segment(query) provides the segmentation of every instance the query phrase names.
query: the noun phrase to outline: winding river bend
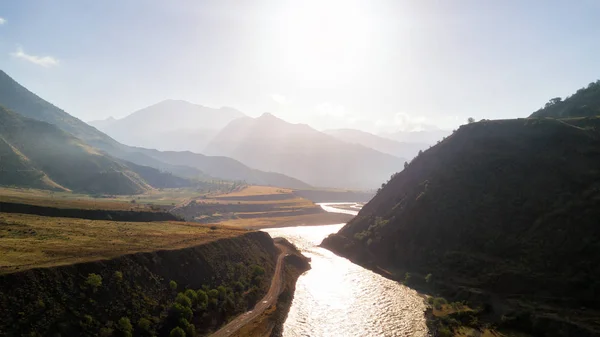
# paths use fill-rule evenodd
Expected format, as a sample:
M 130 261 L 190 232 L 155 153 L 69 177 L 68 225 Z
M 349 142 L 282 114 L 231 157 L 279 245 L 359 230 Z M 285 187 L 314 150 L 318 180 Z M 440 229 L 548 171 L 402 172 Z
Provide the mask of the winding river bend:
M 291 308 L 284 326 L 283 337 L 313 337 L 330 336 L 334 337 L 395 336 L 427 336 L 428 334 L 423 313 L 425 308 L 422 298 L 415 291 L 363 268 L 318 246 L 325 237 L 339 230 L 344 224 L 337 225 L 296 227 L 263 229 L 273 237 L 284 237 L 298 247 L 304 255 L 311 258 L 311 269 L 302 275 L 298 280 Z M 326 210 L 354 214 L 358 211 L 337 209 L 328 204 L 320 204 Z

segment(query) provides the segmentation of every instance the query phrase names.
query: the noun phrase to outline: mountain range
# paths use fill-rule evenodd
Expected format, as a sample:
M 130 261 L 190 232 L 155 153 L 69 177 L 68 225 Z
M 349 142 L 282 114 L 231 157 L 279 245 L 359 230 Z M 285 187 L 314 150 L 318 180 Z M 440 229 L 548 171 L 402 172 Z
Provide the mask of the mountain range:
M 236 159 L 247 165 L 261 170 L 278 172 L 295 177 L 314 186 L 362 189 L 373 189 L 403 167 L 404 159 L 380 152 L 362 145 L 346 142 L 316 130 L 305 124 L 291 124 L 268 113 L 257 118 L 243 117 L 231 122 L 217 134 L 205 149 L 205 153 L 212 155 L 222 155 Z
M 0 106 L 0 185 L 20 186 L 97 194 L 137 194 L 155 187 L 179 187 L 192 185 L 189 181 L 155 169 L 137 165 L 116 159 L 86 144 L 79 139 L 51 124 L 24 117 Z
M 95 128 L 74 117 L 31 92 L 14 80 L 4 72 L 0 70 L 0 104 L 18 114 L 32 119 L 46 122 L 53 125 L 77 138 L 87 145 L 113 157 L 138 165 L 150 167 L 186 178 L 201 179 L 212 178 L 234 180 L 244 180 L 248 183 L 270 185 L 293 188 L 305 188 L 309 185 L 298 180 L 278 173 L 262 172 L 251 168 L 235 160 L 199 155 L 194 156 L 196 163 L 196 167 L 172 164 L 156 159 L 156 156 L 149 156 L 147 150 L 122 144 Z M 203 171 L 197 167 L 203 167 L 207 171 Z M 187 158 L 188 152 L 181 155 Z
M 133 146 L 164 150 L 201 152 L 216 133 L 231 121 L 244 116 L 244 114 L 232 108 L 224 107 L 217 109 L 210 108 L 180 100 L 166 100 L 135 112 L 121 119 L 115 119 L 111 117 L 105 120 L 93 121 L 88 123 L 121 143 Z
M 416 156 L 420 150 L 424 150 L 434 143 L 424 143 L 413 142 L 412 137 L 410 142 L 401 142 L 391 139 L 379 136 L 366 132 L 354 129 L 332 129 L 323 131 L 324 133 L 346 142 L 358 144 L 374 149 L 380 152 L 392 155 L 401 158 L 412 158 Z

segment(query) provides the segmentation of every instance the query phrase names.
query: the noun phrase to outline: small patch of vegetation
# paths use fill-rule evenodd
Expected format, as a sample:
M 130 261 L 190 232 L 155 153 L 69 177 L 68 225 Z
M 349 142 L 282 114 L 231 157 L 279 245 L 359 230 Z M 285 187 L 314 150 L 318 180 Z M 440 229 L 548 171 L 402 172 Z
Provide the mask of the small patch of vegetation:
M 98 288 L 102 286 L 102 277 L 99 275 L 94 273 L 90 273 L 87 278 L 85 282 L 86 285 L 89 286 L 95 293 L 98 289 Z

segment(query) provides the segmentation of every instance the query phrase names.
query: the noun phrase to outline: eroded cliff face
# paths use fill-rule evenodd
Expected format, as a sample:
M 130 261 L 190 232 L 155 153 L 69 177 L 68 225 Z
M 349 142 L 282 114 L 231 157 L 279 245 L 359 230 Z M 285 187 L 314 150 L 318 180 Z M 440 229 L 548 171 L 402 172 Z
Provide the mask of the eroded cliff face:
M 55 267 L 34 269 L 0 276 L 0 335 L 13 336 L 29 335 L 40 336 L 66 336 L 129 335 L 140 336 L 156 334 L 167 335 L 183 317 L 193 325 L 198 334 L 208 333 L 229 319 L 253 306 L 267 292 L 274 269 L 278 251 L 269 235 L 262 232 L 248 232 L 236 237 L 219 240 L 190 248 L 124 255 L 114 259 Z M 207 294 L 207 302 L 194 298 L 192 291 L 196 294 Z M 190 306 L 181 298 L 184 294 L 192 301 Z M 131 322 L 129 328 L 125 321 Z

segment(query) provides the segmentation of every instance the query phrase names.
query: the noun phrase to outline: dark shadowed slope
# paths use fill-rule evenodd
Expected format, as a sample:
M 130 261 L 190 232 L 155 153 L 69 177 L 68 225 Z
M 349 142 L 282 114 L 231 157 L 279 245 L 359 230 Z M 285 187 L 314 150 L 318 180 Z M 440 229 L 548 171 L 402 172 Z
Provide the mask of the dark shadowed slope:
M 314 186 L 367 189 L 376 188 L 393 173 L 402 169 L 404 159 L 379 152 L 361 145 L 347 143 L 313 129 L 307 125 L 288 123 L 270 114 L 265 114 L 258 118 L 242 118 L 233 121 L 219 133 L 207 147 L 206 152 L 213 155 L 222 155 L 234 158 L 248 165 L 262 170 L 278 172 L 295 177 Z
M 563 100 L 559 97 L 551 99 L 545 106 L 531 115 L 531 117 L 549 117 L 558 118 L 600 116 L 600 80 L 595 82 L 590 83 L 587 87 L 579 89 L 575 94 Z
M 142 192 L 150 188 L 145 181 L 125 164 L 117 161 L 98 151 L 71 135 L 47 123 L 23 117 L 0 106 L 0 147 L 1 167 L 0 184 L 5 185 L 80 191 L 90 193 L 133 194 Z
M 600 225 L 600 118 L 557 121 L 550 119 L 527 119 L 481 122 L 463 126 L 454 134 L 413 160 L 407 168 L 396 176 L 338 233 L 325 240 L 324 245 L 361 263 L 374 263 L 390 270 L 406 271 L 419 275 L 433 274 L 434 278 L 448 285 L 482 289 L 487 292 L 496 293 L 516 306 L 535 301 L 550 306 L 545 308 L 531 309 L 536 315 L 558 310 L 558 317 L 576 319 L 580 312 L 562 313 L 562 309 L 600 308 Z M 585 330 L 600 331 L 600 325 L 589 326 L 580 322 Z
M 188 150 L 196 152 L 201 151 L 215 134 L 229 122 L 245 115 L 234 109 L 225 107 L 217 109 L 206 107 L 180 100 L 166 100 L 135 112 L 123 118 L 91 122 L 90 124 L 122 143 L 133 146 L 137 146 L 162 150 Z
M 412 158 L 416 156 L 419 151 L 427 149 L 430 145 L 429 143 L 415 142 L 408 140 L 405 142 L 400 142 L 390 139 L 382 137 L 363 131 L 352 129 L 331 129 L 323 132 L 343 141 L 362 145 L 376 150 L 380 152 L 389 154 L 401 158 Z
M 262 184 L 286 187 L 306 187 L 307 185 L 295 179 L 280 174 L 255 170 L 229 158 L 213 157 L 198 155 L 194 157 L 196 162 L 194 166 L 187 166 L 176 163 L 184 161 L 173 153 L 172 155 L 173 163 L 145 154 L 158 152 L 123 145 L 95 128 L 90 126 L 39 97 L 22 86 L 2 71 L 0 71 L 0 104 L 24 116 L 53 124 L 62 130 L 74 135 L 87 144 L 107 153 L 112 156 L 140 165 L 147 166 L 187 178 L 202 179 L 208 179 L 215 178 L 235 180 L 244 180 L 252 184 Z M 197 167 L 207 167 L 211 169 L 205 173 Z M 187 158 L 189 153 L 181 153 L 182 158 Z M 219 110 L 228 110 L 228 107 Z M 230 113 L 235 115 L 235 111 Z

